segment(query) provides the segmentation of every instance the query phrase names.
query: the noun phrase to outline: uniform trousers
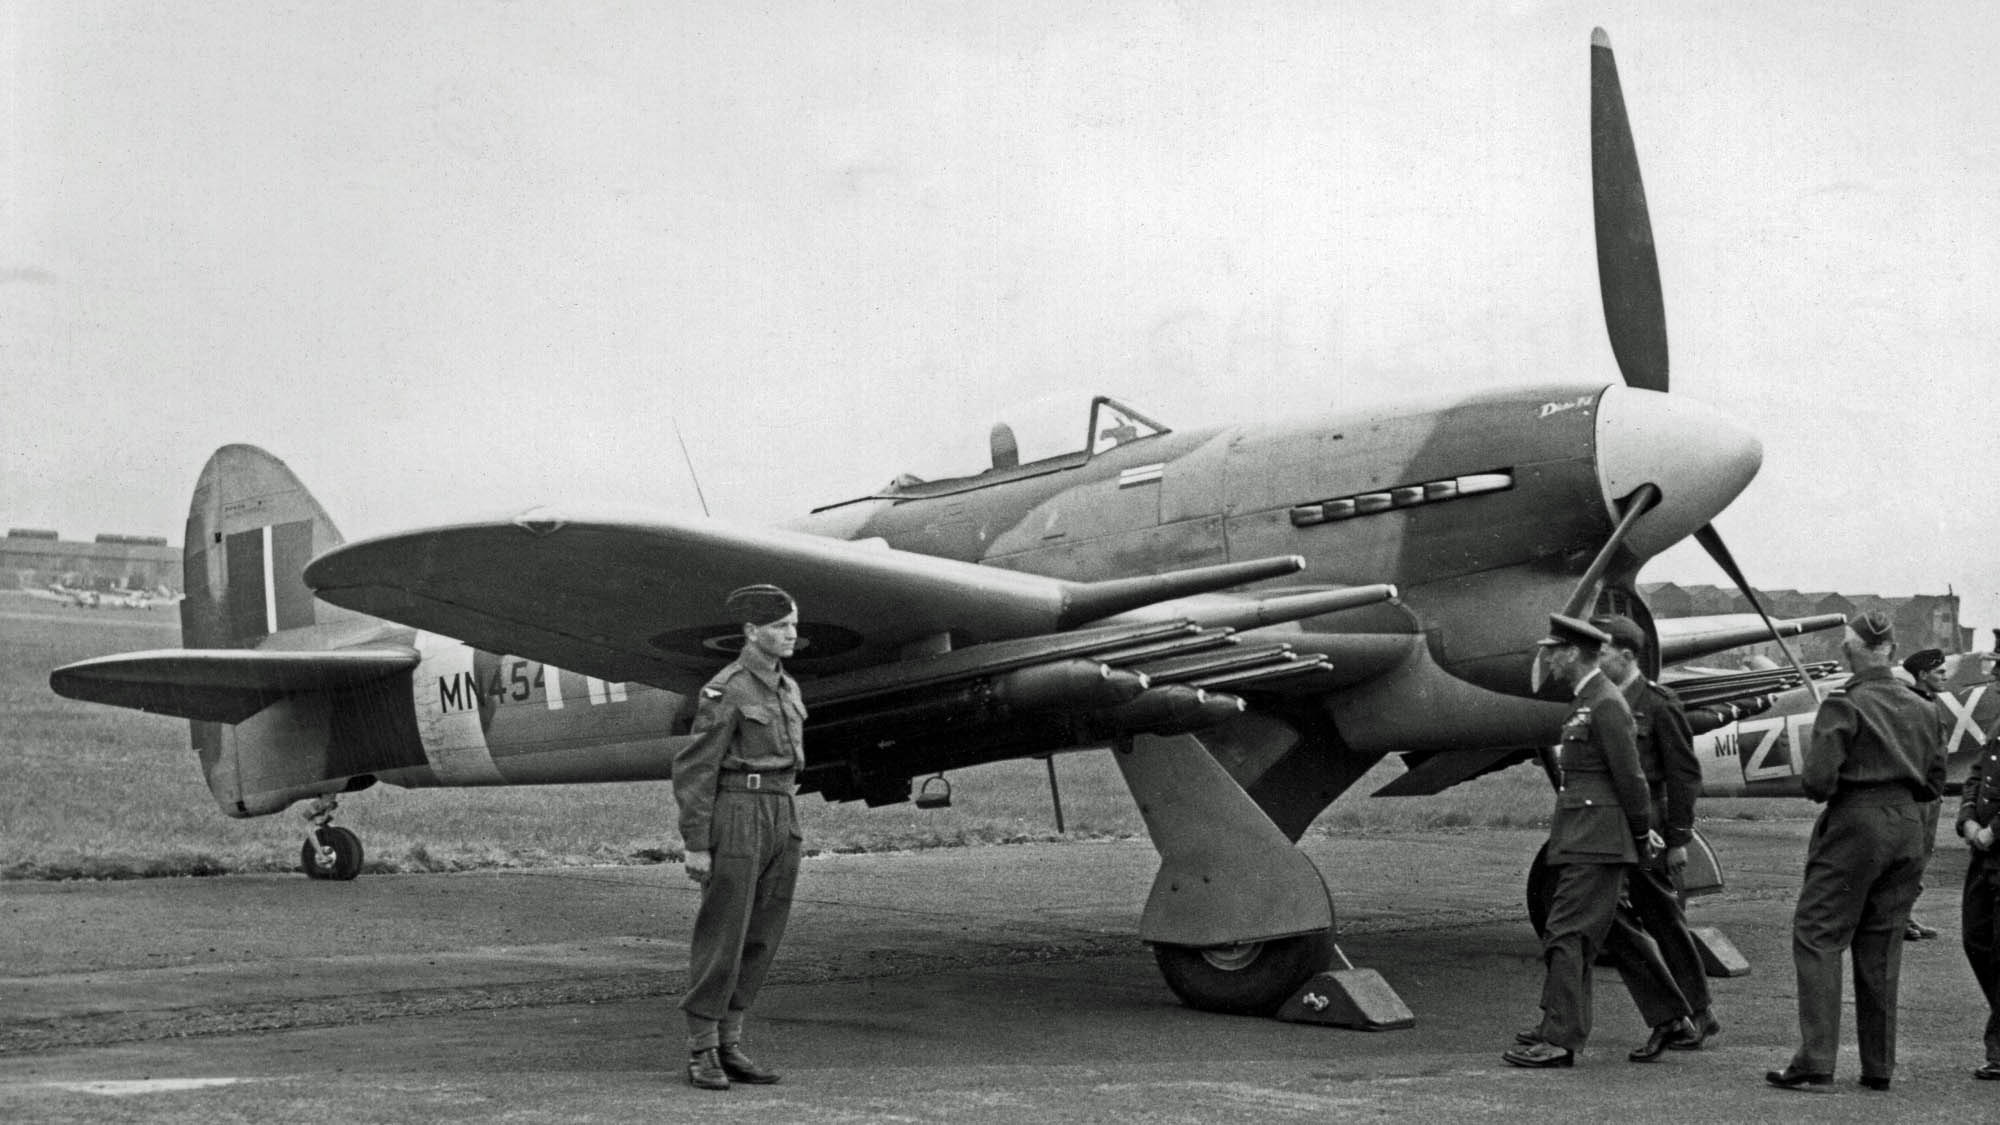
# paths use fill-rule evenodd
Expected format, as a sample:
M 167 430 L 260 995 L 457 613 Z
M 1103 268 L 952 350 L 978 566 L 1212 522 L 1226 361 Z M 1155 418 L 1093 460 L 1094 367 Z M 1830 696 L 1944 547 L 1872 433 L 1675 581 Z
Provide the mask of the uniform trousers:
M 2000 854 L 1974 849 L 1970 853 L 1962 901 L 1962 944 L 1972 970 L 1989 1006 L 1983 1037 L 1986 1062 L 2000 1063 Z
M 1837 1059 L 1842 1001 L 1842 954 L 1851 951 L 1855 981 L 1856 1028 L 1863 1077 L 1890 1078 L 1894 1071 L 1898 981 L 1904 929 L 1919 888 L 1924 864 L 1923 811 L 1904 788 L 1889 787 L 1836 796 L 1818 819 L 1808 845 L 1803 882 L 1792 925 L 1801 1043 L 1791 1063 L 1794 1070 L 1832 1074 Z
M 785 931 L 799 868 L 801 847 L 792 795 L 787 791 L 744 792 L 725 788 L 717 793 L 712 815 L 711 868 L 691 934 L 688 989 L 681 1006 L 687 1017 L 689 1050 L 697 1051 L 740 1042 L 744 1016 L 760 989 Z
M 1631 868 L 1625 887 L 1630 909 L 1621 907 L 1606 940 L 1606 954 L 1617 969 L 1649 1028 L 1709 1009 L 1711 998 L 1699 947 L 1688 928 L 1679 895 L 1663 864 Z
M 1556 865 L 1556 883 L 1547 919 L 1543 950 L 1545 977 L 1541 1006 L 1544 1014 L 1539 1031 L 1546 1043 L 1572 1050 L 1580 1049 L 1588 1039 L 1592 1020 L 1591 970 L 1613 923 L 1629 863 L 1572 863 Z

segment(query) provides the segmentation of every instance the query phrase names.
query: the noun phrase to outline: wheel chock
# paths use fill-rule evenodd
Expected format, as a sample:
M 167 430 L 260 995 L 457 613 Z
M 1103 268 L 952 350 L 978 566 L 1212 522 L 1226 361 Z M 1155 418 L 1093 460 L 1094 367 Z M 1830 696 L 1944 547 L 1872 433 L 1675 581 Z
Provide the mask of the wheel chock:
M 1715 926 L 1690 927 L 1690 932 L 1694 938 L 1703 964 L 1705 975 L 1712 978 L 1728 978 L 1749 975 L 1752 970 L 1747 960 L 1727 937 Z
M 1318 1024 L 1373 1031 L 1409 1028 L 1414 1026 L 1414 1016 L 1390 985 L 1374 969 L 1350 968 L 1322 971 L 1311 978 L 1281 1006 L 1275 1017 L 1281 1021 Z

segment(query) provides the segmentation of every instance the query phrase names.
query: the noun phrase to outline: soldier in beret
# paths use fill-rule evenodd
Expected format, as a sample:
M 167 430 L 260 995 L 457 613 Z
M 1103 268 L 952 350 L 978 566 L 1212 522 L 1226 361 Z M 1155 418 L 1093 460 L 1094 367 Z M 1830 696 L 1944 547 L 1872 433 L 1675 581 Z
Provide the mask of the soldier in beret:
M 1634 1062 L 1651 1062 L 1665 1050 L 1696 1050 L 1721 1028 L 1713 1014 L 1706 972 L 1697 942 L 1687 925 L 1677 884 L 1686 865 L 1702 776 L 1689 725 L 1678 697 L 1669 689 L 1644 677 L 1641 665 L 1647 646 L 1646 634 L 1637 623 L 1622 615 L 1605 615 L 1590 620 L 1611 638 L 1601 660 L 1602 673 L 1618 687 L 1634 715 L 1636 747 L 1649 792 L 1654 822 L 1663 836 L 1666 850 L 1658 862 L 1644 863 L 1629 875 L 1626 888 L 1629 907 L 1621 907 L 1607 949 L 1652 1030 L 1647 1042 L 1629 1055 Z M 1652 938 L 1651 948 L 1639 934 Z
M 1837 1055 L 1842 1002 L 1842 956 L 1851 949 L 1862 1087 L 1887 1091 L 1894 1071 L 1897 992 L 1903 932 L 1924 866 L 1923 804 L 1940 796 L 1945 780 L 1945 761 L 1934 708 L 1898 682 L 1893 674 L 1894 638 L 1889 618 L 1878 610 L 1849 620 L 1842 648 L 1854 676 L 1822 701 L 1799 775 L 1806 796 L 1827 803 L 1809 839 L 1802 887 L 1792 923 L 1801 1043 L 1787 1066 L 1765 1073 L 1769 1084 L 1789 1089 L 1831 1084 Z
M 798 685 L 781 667 L 798 641 L 798 611 L 790 595 L 772 585 L 741 587 L 727 596 L 725 607 L 742 628 L 742 654 L 699 690 L 690 737 L 674 755 L 672 775 L 688 877 L 701 886 L 701 902 L 691 935 L 688 990 L 681 1005 L 688 1024 L 688 1082 L 701 1089 L 727 1090 L 731 1083 L 771 1084 L 780 1076 L 756 1063 L 741 1050 L 744 1019 L 766 975 L 786 926 L 800 861 L 801 837 L 794 806 L 797 777 L 803 766 L 802 731 L 806 713 Z
M 1947 690 L 1946 656 L 1939 648 L 1926 648 L 1910 655 L 1901 664 L 1912 679 L 1912 689 L 1919 695 L 1932 703 L 1938 712 L 1941 738 L 1946 740 L 1956 724 L 1952 716 L 1939 700 L 1941 693 Z M 1937 827 L 1941 814 L 1941 799 L 1926 805 L 1925 850 L 1926 866 L 1934 851 Z M 1919 921 L 1913 913 L 1904 931 L 1905 940 L 1936 939 L 1939 931 Z M 1945 745 L 1945 753 L 1949 756 L 1950 746 Z
M 1555 889 L 1546 922 L 1541 1023 L 1515 1036 L 1517 1045 L 1501 1056 L 1510 1065 L 1531 1068 L 1570 1067 L 1589 1034 L 1592 1016 L 1591 969 L 1610 929 L 1629 870 L 1641 860 L 1658 856 L 1662 839 L 1652 830 L 1647 788 L 1635 747 L 1633 716 L 1622 695 L 1598 670 L 1601 649 L 1611 638 L 1588 622 L 1551 614 L 1549 636 L 1541 642 L 1546 669 L 1573 693 L 1576 707 L 1565 724 L 1551 773 L 1559 785 L 1546 854 L 1555 875 Z
M 1990 732 L 1965 781 L 1956 817 L 1956 832 L 1970 849 L 1962 900 L 1962 947 L 1990 1008 L 1983 1032 L 1984 1062 L 1972 1072 L 1980 1080 L 2000 1080 L 2000 855 L 1995 852 L 1996 832 L 2000 832 L 2000 736 Z

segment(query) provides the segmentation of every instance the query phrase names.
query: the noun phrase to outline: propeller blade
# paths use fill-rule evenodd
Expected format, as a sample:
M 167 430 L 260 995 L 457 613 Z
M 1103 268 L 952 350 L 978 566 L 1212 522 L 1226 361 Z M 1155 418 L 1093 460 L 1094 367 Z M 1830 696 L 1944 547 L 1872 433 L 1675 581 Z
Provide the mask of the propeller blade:
M 1659 501 L 1661 493 L 1657 487 L 1648 482 L 1633 493 L 1619 522 L 1573 591 L 1561 612 L 1566 616 L 1585 617 L 1596 602 L 1597 588 L 1614 554 L 1639 517 Z
M 1695 533 L 1695 537 L 1714 560 L 1734 582 L 1762 619 L 1789 662 L 1807 686 L 1817 705 L 1823 698 L 1818 687 L 1774 624 L 1753 589 L 1747 581 L 1713 524 L 1706 524 Z
M 1656 253 L 1634 144 L 1613 55 L 1607 34 L 1600 28 L 1592 32 L 1591 135 L 1595 229 L 1601 296 L 1609 340 L 1627 385 L 1662 392 L 1668 391 L 1668 350 L 1663 300 Z

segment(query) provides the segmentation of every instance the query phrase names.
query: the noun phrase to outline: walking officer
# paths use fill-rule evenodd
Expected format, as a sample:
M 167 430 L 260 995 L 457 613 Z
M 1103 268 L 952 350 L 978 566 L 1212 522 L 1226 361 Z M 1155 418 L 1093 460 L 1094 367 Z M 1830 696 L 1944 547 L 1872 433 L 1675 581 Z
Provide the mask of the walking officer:
M 1826 803 L 1808 842 L 1803 881 L 1792 924 L 1801 1043 L 1786 1067 L 1766 1072 L 1767 1083 L 1790 1089 L 1831 1083 L 1838 1050 L 1842 1000 L 1842 955 L 1851 949 L 1862 1087 L 1887 1091 L 1894 1072 L 1897 992 L 1904 929 L 1924 868 L 1923 803 L 1942 794 L 1946 766 L 1933 707 L 1893 677 L 1894 637 L 1890 619 L 1878 610 L 1850 618 L 1842 647 L 1854 676 L 1822 701 L 1799 775 L 1806 796 Z
M 1611 638 L 1600 663 L 1603 674 L 1618 687 L 1633 713 L 1638 757 L 1647 782 L 1654 822 L 1664 838 L 1666 851 L 1659 861 L 1642 864 L 1629 875 L 1626 887 L 1629 909 L 1621 908 L 1608 949 L 1653 1032 L 1644 1045 L 1631 1053 L 1633 1061 L 1654 1061 L 1665 1050 L 1696 1050 L 1721 1027 L 1711 1012 L 1711 997 L 1700 949 L 1687 925 L 1678 886 L 1693 836 L 1695 805 L 1703 781 L 1685 712 L 1673 691 L 1644 677 L 1641 664 L 1648 643 L 1644 631 L 1628 617 L 1610 614 L 1591 621 Z M 1657 958 L 1639 936 L 1642 931 L 1658 949 Z M 1661 962 L 1668 977 L 1663 988 L 1657 984 Z
M 800 861 L 801 838 L 794 807 L 797 776 L 803 766 L 802 731 L 806 714 L 798 685 L 781 667 L 798 642 L 798 612 L 791 596 L 773 585 L 744 586 L 728 595 L 725 606 L 743 630 L 741 655 L 700 689 L 690 738 L 675 755 L 672 774 L 688 877 L 701 886 L 701 902 L 691 934 L 688 990 L 682 1003 L 688 1027 L 688 1082 L 701 1089 L 728 1089 L 732 1081 L 753 1084 L 777 1083 L 779 1075 L 755 1063 L 741 1049 L 744 1019 L 766 975 L 786 926 Z
M 1541 1002 L 1543 1017 L 1538 1027 L 1517 1036 L 1517 1045 L 1501 1056 L 1510 1065 L 1532 1068 L 1569 1067 L 1589 1036 L 1592 1015 L 1591 970 L 1616 913 L 1628 871 L 1641 860 L 1659 855 L 1661 839 L 1652 829 L 1647 787 L 1635 748 L 1633 718 L 1623 697 L 1598 669 L 1601 649 L 1611 638 L 1587 621 L 1551 614 L 1549 636 L 1540 642 L 1542 667 L 1574 694 L 1575 708 L 1564 726 L 1550 771 L 1559 786 L 1546 854 L 1556 880 L 1544 937 L 1545 978 Z

